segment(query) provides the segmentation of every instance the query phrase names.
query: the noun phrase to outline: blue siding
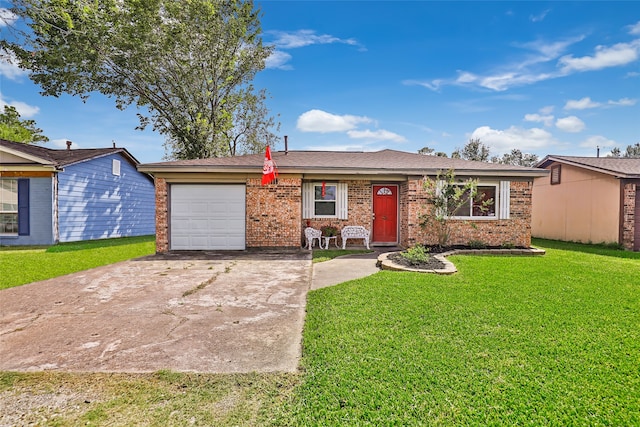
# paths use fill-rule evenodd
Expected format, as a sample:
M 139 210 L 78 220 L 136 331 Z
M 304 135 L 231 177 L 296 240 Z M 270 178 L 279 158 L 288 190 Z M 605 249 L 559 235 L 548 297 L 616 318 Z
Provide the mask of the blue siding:
M 53 224 L 53 178 L 29 178 L 29 235 L 13 236 L 6 236 L 0 237 L 0 245 L 5 245 L 9 246 L 18 245 L 50 245 L 55 243 L 54 239 Z
M 58 195 L 59 241 L 64 242 L 155 234 L 155 193 L 153 183 L 118 153 L 69 166 L 58 174 Z M 112 159 L 120 160 L 120 176 L 112 174 Z

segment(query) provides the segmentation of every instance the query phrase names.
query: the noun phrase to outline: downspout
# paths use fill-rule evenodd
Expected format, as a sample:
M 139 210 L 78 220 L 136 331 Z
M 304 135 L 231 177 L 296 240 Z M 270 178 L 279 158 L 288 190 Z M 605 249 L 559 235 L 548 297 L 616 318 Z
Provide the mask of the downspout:
M 53 184 L 53 243 L 55 244 L 59 243 L 59 220 L 58 197 L 58 171 L 54 171 L 52 175 Z

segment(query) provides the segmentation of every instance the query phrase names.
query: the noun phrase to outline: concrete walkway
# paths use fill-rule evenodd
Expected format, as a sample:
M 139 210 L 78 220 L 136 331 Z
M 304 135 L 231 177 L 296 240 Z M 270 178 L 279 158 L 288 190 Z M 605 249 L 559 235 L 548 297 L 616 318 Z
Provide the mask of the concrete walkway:
M 313 264 L 313 271 L 311 281 L 311 290 L 313 290 L 336 285 L 340 283 L 365 277 L 374 274 L 381 270 L 376 266 L 379 253 L 374 252 L 369 254 L 355 255 L 349 255 L 337 258 L 327 261 Z

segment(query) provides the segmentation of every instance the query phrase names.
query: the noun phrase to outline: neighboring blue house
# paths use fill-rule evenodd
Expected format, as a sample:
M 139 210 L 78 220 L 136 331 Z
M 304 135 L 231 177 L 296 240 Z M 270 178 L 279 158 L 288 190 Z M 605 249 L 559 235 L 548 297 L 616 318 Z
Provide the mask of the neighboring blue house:
M 0 245 L 48 245 L 63 242 L 155 234 L 155 192 L 152 176 L 137 171 L 138 161 L 123 148 L 84 149 L 71 149 L 71 141 L 67 142 L 67 149 L 50 149 L 35 145 L 0 140 Z

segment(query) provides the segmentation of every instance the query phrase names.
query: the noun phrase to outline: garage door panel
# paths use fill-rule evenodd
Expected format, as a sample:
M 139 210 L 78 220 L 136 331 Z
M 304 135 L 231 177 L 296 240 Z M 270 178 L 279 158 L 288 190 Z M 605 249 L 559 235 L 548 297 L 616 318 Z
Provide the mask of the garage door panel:
M 224 185 L 174 184 L 171 188 L 171 250 L 201 250 L 226 249 L 241 250 L 245 249 L 245 185 Z

